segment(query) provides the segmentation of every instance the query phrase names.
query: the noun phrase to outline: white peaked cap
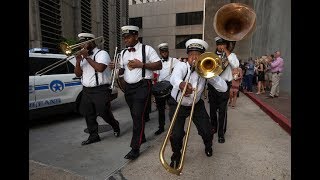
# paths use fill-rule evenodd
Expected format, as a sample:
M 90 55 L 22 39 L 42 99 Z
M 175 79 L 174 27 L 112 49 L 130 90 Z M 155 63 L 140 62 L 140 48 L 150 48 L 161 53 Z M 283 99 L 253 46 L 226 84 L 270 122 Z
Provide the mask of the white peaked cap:
M 158 49 L 168 49 L 168 43 L 162 43 L 158 45 Z
M 121 28 L 122 34 L 125 34 L 130 33 L 135 34 L 139 31 L 139 27 L 130 25 L 126 25 L 128 26 L 122 26 Z
M 94 39 L 95 37 L 96 36 L 90 33 L 80 33 L 79 32 L 78 37 L 80 40 L 83 39 L 90 39 L 90 38 Z
M 216 42 L 221 39 L 222 39 L 222 38 L 218 36 L 213 39 L 215 39 L 215 43 Z
M 205 40 L 197 39 L 192 39 L 188 40 L 185 44 L 185 45 L 187 49 L 187 51 L 192 50 L 204 51 L 208 49 L 208 45 L 207 42 L 203 41 Z

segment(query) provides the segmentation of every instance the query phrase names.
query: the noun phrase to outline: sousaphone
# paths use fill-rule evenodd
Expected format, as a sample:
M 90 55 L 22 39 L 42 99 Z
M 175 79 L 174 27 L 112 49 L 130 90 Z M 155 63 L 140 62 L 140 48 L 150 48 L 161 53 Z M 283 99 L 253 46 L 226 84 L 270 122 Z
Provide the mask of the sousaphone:
M 232 52 L 235 46 L 236 42 L 241 40 L 249 36 L 254 32 L 256 24 L 256 15 L 255 11 L 246 4 L 238 3 L 230 3 L 221 7 L 216 13 L 214 17 L 213 25 L 214 29 L 218 36 L 228 41 L 227 45 L 227 49 Z M 221 58 L 221 67 L 223 70 L 227 67 L 229 63 L 224 53 Z

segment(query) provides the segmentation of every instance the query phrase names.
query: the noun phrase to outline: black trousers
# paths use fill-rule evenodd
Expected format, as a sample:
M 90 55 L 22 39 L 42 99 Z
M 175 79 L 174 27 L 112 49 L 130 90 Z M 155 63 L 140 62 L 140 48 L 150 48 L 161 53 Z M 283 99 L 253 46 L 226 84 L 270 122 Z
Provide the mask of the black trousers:
M 212 127 L 216 130 L 218 130 L 218 137 L 222 137 L 225 133 L 227 128 L 227 112 L 228 102 L 230 94 L 229 93 L 231 85 L 231 82 L 227 82 L 228 88 L 226 92 L 218 92 L 212 85 L 208 84 L 208 93 L 210 108 L 210 115 L 211 123 Z
M 145 126 L 145 121 L 146 113 L 148 113 L 148 98 L 150 97 L 151 91 L 151 80 L 142 80 L 138 82 L 137 83 L 131 84 L 126 83 L 125 90 L 125 99 L 130 109 L 131 116 L 133 121 L 133 130 L 131 142 L 130 147 L 134 149 L 139 149 L 143 138 L 145 138 L 144 130 Z
M 116 121 L 111 110 L 110 99 L 111 94 L 112 90 L 110 89 L 110 85 L 100 85 L 102 86 L 92 87 L 83 87 L 82 95 L 79 108 L 79 112 L 85 117 L 86 122 L 90 136 L 97 136 L 98 134 L 98 127 L 97 116 L 100 116 L 106 123 L 110 124 L 113 128 L 117 130 L 119 126 L 117 119 Z
M 198 131 L 198 134 L 202 137 L 205 147 L 212 147 L 213 134 L 211 129 L 210 119 L 204 105 L 204 102 L 201 98 L 195 105 L 195 107 L 192 121 L 195 125 Z M 172 133 L 170 135 L 170 140 L 173 153 L 177 153 L 179 154 L 182 148 L 183 143 L 183 139 L 185 135 L 184 127 L 186 118 L 190 115 L 191 111 L 191 106 L 182 106 L 181 104 L 179 111 L 177 115 L 177 118 L 173 127 Z M 170 96 L 168 100 L 169 108 L 170 106 L 169 112 L 169 116 L 171 121 L 177 106 L 177 102 Z
M 160 98 L 159 97 L 155 97 L 156 104 L 158 111 L 158 116 L 159 128 L 164 128 L 165 124 L 165 109 L 166 103 L 169 97 L 171 97 L 170 94 L 168 96 Z

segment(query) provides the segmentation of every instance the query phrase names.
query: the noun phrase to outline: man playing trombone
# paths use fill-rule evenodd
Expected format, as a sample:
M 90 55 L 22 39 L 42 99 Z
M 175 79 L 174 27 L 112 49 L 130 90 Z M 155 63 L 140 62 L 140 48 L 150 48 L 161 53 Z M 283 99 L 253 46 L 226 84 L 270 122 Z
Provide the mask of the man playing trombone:
M 173 128 L 170 137 L 171 146 L 173 153 L 171 157 L 171 161 L 170 166 L 174 168 L 178 167 L 180 162 L 182 145 L 185 134 L 184 128 L 185 124 L 185 119 L 189 116 L 193 116 L 193 121 L 196 126 L 198 133 L 202 138 L 205 146 L 205 153 L 208 157 L 212 156 L 212 146 L 213 134 L 211 130 L 210 118 L 205 108 L 204 102 L 201 98 L 201 95 L 204 89 L 206 79 L 202 77 L 195 71 L 194 63 L 205 50 L 208 49 L 208 44 L 204 41 L 200 39 L 191 39 L 186 42 L 186 47 L 188 58 L 187 62 L 178 62 L 173 71 L 169 82 L 174 86 L 171 92 L 171 96 L 168 101 L 169 107 L 169 116 L 172 122 L 176 108 L 179 108 Z M 227 84 L 219 75 L 208 79 L 208 83 L 215 87 L 218 91 L 225 92 L 227 91 Z M 184 86 L 187 86 L 184 96 L 181 102 L 181 107 L 177 107 L 178 104 L 183 92 Z M 193 102 L 194 104 L 194 115 L 190 114 Z M 197 99 L 193 100 L 195 95 Z
M 114 136 L 119 137 L 120 131 L 119 123 L 114 117 L 112 112 L 110 108 L 110 101 L 111 89 L 109 88 L 111 83 L 111 74 L 110 69 L 106 67 L 111 61 L 109 55 L 106 51 L 99 49 L 94 41 L 95 35 L 88 33 L 81 33 L 78 35 L 81 46 L 81 50 L 76 53 L 76 65 L 74 71 L 77 77 L 81 77 L 81 81 L 83 88 L 81 100 L 79 108 L 80 113 L 85 117 L 86 122 L 89 133 L 89 138 L 85 141 L 82 142 L 82 146 L 100 141 L 100 138 L 98 132 L 98 124 L 96 119 L 98 115 L 103 118 L 105 122 L 111 125 L 114 131 Z

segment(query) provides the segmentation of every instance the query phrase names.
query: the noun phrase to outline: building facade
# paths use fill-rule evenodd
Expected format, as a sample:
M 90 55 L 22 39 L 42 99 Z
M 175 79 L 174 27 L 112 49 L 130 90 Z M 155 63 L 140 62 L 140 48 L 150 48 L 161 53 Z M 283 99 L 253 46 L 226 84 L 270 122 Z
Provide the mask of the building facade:
M 272 54 L 279 49 L 285 62 L 285 69 L 280 84 L 280 90 L 291 93 L 291 0 L 272 0 L 268 1 L 254 0 L 162 0 L 129 0 L 129 25 L 136 25 L 140 27 L 139 35 L 142 42 L 151 46 L 156 49 L 158 44 L 165 42 L 169 43 L 170 56 L 175 57 L 186 57 L 185 42 L 191 38 L 197 38 L 204 39 L 209 45 L 208 51 L 215 51 L 215 45 L 214 39 L 217 35 L 213 27 L 213 21 L 215 14 L 219 8 L 226 4 L 237 2 L 246 4 L 253 8 L 256 13 L 256 27 L 253 33 L 247 37 L 237 42 L 234 51 L 240 60 L 247 61 L 250 57 L 254 58 Z
M 94 33 L 96 37 L 103 36 L 104 41 L 98 46 L 108 51 L 112 57 L 117 46 L 119 50 L 123 47 L 120 28 L 128 23 L 128 0 L 68 0 L 29 0 L 29 48 L 44 47 L 48 48 L 51 53 L 62 53 L 59 46 L 60 42 L 76 43 L 78 34 L 82 32 Z

